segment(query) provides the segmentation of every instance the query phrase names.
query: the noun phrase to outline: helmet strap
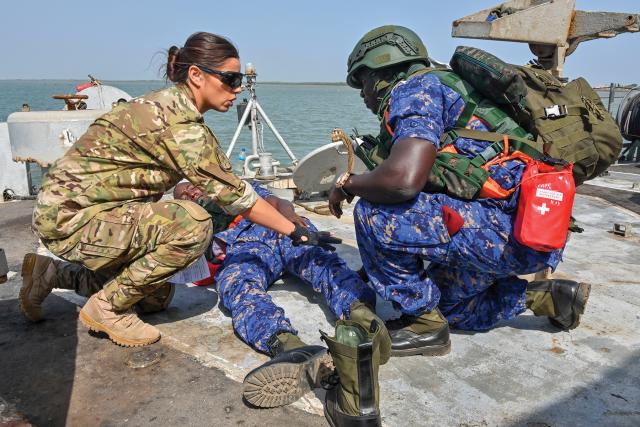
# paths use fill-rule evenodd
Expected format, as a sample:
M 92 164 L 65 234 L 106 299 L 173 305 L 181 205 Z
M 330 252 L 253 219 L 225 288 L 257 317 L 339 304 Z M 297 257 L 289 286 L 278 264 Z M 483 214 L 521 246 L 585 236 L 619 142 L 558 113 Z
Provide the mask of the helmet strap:
M 400 82 L 406 79 L 418 71 L 429 68 L 424 63 L 420 62 L 416 62 L 411 64 L 407 71 L 402 71 L 395 73 L 392 77 L 387 80 L 379 79 L 375 84 L 374 88 L 377 92 L 378 106 L 376 115 L 381 121 L 385 111 L 393 88 Z
M 424 63 L 420 62 L 415 62 L 411 64 L 406 73 L 408 77 L 417 72 L 428 68 Z

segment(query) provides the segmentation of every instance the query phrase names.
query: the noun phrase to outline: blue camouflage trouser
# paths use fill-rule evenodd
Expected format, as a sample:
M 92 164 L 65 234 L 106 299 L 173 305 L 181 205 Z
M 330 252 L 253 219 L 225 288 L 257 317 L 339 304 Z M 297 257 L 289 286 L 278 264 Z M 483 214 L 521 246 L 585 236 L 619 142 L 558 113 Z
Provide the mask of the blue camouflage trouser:
M 351 303 L 358 300 L 375 305 L 375 294 L 345 262 L 336 254 L 316 246 L 293 246 L 289 237 L 279 237 L 277 233 L 257 225 L 250 225 L 227 249 L 225 260 L 215 277 L 216 284 L 224 306 L 231 311 L 233 326 L 237 334 L 248 344 L 258 350 L 265 352 L 269 351 L 267 343 L 277 333 L 286 332 L 297 333 L 286 316 L 283 309 L 274 304 L 266 289 L 283 274 L 288 273 L 301 279 L 307 284 L 311 285 L 314 291 L 322 293 L 332 312 L 339 318 L 348 318 Z
M 494 326 L 499 320 L 513 318 L 525 310 L 526 281 L 515 276 L 536 272 L 548 266 L 555 268 L 560 260 L 561 250 L 548 253 L 534 251 L 516 242 L 512 235 L 513 217 L 487 201 L 461 201 L 442 194 L 421 194 L 409 202 L 391 205 L 376 204 L 360 199 L 354 210 L 356 235 L 363 265 L 375 289 L 383 299 L 390 301 L 406 315 L 417 315 L 439 307 L 453 328 L 473 330 L 485 330 Z M 453 236 L 449 235 L 442 213 L 442 206 L 447 206 L 462 216 L 465 225 Z M 431 262 L 425 270 L 424 260 Z

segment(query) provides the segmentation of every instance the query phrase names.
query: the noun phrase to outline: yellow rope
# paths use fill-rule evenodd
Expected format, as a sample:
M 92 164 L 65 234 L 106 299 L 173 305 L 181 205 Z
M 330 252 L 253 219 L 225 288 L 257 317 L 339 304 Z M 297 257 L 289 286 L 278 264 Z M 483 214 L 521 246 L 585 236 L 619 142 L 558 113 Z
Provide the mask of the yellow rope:
M 331 134 L 331 138 L 333 142 L 337 142 L 342 141 L 344 146 L 347 151 L 348 158 L 347 169 L 345 174 L 351 174 L 355 163 L 355 155 L 351 139 L 342 129 L 338 128 L 334 128 Z

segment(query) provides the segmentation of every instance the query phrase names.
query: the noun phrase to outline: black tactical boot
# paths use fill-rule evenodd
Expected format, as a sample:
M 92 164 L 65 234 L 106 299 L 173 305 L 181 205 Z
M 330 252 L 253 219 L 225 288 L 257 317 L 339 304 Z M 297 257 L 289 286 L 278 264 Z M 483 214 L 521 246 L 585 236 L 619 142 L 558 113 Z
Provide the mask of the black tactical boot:
M 589 296 L 591 285 L 586 283 L 579 283 L 571 280 L 555 279 L 532 281 L 527 285 L 526 300 L 527 308 L 531 309 L 536 316 L 547 316 L 552 324 L 562 330 L 570 330 L 575 328 L 579 325 L 581 316 L 584 312 Z
M 325 399 L 325 416 L 329 424 L 333 427 L 362 426 L 380 426 L 378 369 L 381 363 L 381 354 L 389 354 L 389 347 L 388 340 L 381 339 L 381 333 L 386 332 L 376 320 L 371 321 L 366 329 L 358 322 L 351 320 L 337 320 L 335 337 L 330 337 L 323 333 L 323 339 L 327 344 L 336 369 L 337 377 L 333 387 L 328 390 Z
M 323 378 L 328 377 L 332 371 L 333 365 L 325 347 L 307 345 L 296 336 L 290 333 L 281 333 L 273 337 L 269 343 L 270 355 L 274 358 L 250 372 L 244 379 L 243 395 L 246 401 L 255 406 L 268 408 L 286 405 L 294 402 L 312 388 L 320 386 Z
M 446 319 L 437 308 L 430 312 L 424 313 L 417 317 L 404 316 L 400 320 L 389 323 L 391 340 L 391 356 L 408 356 L 415 355 L 436 356 L 445 355 L 450 352 L 451 344 L 449 336 L 449 327 Z

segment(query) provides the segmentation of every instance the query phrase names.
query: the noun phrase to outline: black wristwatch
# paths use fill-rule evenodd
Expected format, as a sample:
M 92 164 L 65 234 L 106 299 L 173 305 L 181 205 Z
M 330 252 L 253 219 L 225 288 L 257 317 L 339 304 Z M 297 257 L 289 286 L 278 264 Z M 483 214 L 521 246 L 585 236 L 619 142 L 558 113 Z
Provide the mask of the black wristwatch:
M 350 203 L 353 198 L 354 198 L 354 195 L 348 192 L 344 187 L 344 186 L 348 180 L 353 174 L 346 172 L 348 173 L 346 173 L 339 177 L 335 184 L 335 187 L 341 191 L 345 197 Z

